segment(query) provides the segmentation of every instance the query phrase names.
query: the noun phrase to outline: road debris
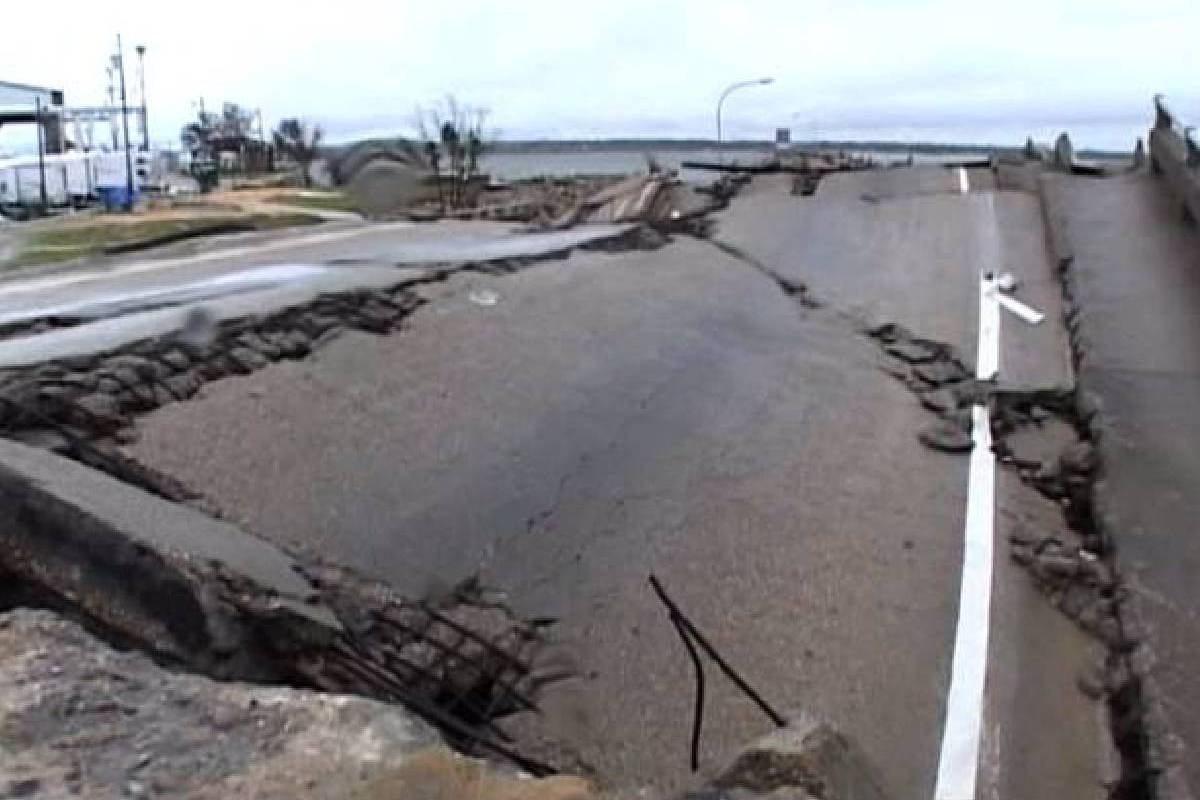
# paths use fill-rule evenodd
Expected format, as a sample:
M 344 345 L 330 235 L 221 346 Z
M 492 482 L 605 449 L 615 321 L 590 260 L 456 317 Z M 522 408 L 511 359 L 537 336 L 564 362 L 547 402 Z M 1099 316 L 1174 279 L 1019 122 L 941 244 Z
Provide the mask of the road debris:
M 572 777 L 537 778 L 451 751 L 433 727 L 399 706 L 359 697 L 299 689 L 216 682 L 201 676 L 165 670 L 140 653 L 115 650 L 77 624 L 46 611 L 22 610 L 0 614 L 0 699 L 8 738 L 0 756 L 0 793 L 7 797 L 184 797 L 215 800 L 232 797 L 260 800 L 306 797 L 472 797 L 481 800 L 551 799 L 580 800 L 594 793 L 586 779 Z
M 964 430 L 961 425 L 951 422 L 944 422 L 922 429 L 918 434 L 919 441 L 927 447 L 944 452 L 956 454 L 969 453 L 973 448 L 973 440 L 969 431 Z
M 542 669 L 539 655 L 547 648 L 546 623 L 523 620 L 507 609 L 495 593 L 470 580 L 437 597 L 403 598 L 386 585 L 337 566 L 294 558 L 275 546 L 185 506 L 168 502 L 54 455 L 4 442 L 0 487 L 4 517 L 0 530 L 0 611 L 18 605 L 52 608 L 89 626 L 119 647 L 137 649 L 165 663 L 217 678 L 309 687 L 400 703 L 439 728 L 462 749 L 501 756 L 536 774 L 549 774 L 554 768 L 526 758 L 505 743 L 493 724 L 498 717 L 536 709 L 535 698 L 544 684 L 565 678 L 560 668 Z
M 693 773 L 699 768 L 699 743 L 702 727 L 705 702 L 705 672 L 696 649 L 697 645 L 715 662 L 720 669 L 749 699 L 753 701 L 774 724 L 780 727 L 787 726 L 787 720 L 767 703 L 718 652 L 683 613 L 668 595 L 658 578 L 652 574 L 648 580 L 655 593 L 667 609 L 670 619 L 687 650 L 692 663 L 696 685 L 692 732 L 690 744 L 690 766 Z
M 482 288 L 480 289 L 474 289 L 469 292 L 468 297 L 471 302 L 477 305 L 487 307 L 495 306 L 500 301 L 500 294 L 492 289 Z
M 720 798 L 820 798 L 824 800 L 884 800 L 888 797 L 874 768 L 854 742 L 831 726 L 803 713 L 789 715 L 789 723 L 764 736 L 738 755 L 730 765 L 704 789 L 684 795 L 684 800 L 716 800 Z

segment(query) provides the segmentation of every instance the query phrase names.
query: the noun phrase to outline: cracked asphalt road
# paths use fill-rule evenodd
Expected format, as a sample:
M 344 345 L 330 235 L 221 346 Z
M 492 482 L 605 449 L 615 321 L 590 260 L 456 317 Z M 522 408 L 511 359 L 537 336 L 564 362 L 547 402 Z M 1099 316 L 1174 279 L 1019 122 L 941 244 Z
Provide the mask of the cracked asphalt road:
M 210 385 L 192 402 L 168 406 L 142 419 L 132 454 L 203 492 L 222 512 L 268 539 L 296 543 L 417 592 L 447 585 L 477 570 L 525 612 L 559 617 L 558 634 L 582 676 L 546 692 L 544 720 L 521 733 L 563 738 L 607 780 L 669 792 L 685 785 L 691 682 L 687 657 L 645 580 L 653 570 L 701 630 L 775 705 L 824 715 L 860 740 L 897 798 L 931 795 L 956 615 L 967 461 L 921 448 L 913 433 L 929 419 L 908 390 L 878 369 L 876 348 L 859 334 L 855 317 L 892 318 L 972 354 L 980 258 L 1017 269 L 1055 320 L 1038 227 L 1028 231 L 1031 197 L 939 194 L 941 176 L 915 170 L 912 197 L 890 176 L 887 200 L 863 202 L 873 175 L 822 198 L 793 198 L 773 179 L 759 180 L 719 221 L 717 235 L 812 289 L 829 307 L 805 310 L 762 273 L 709 243 L 682 237 L 658 252 L 582 253 L 499 278 L 464 273 L 426 290 L 432 302 L 412 316 L 410 330 L 388 337 L 344 335 L 311 358 Z M 1089 656 L 1088 644 L 1042 608 L 1022 577 L 1000 568 L 998 597 L 1008 598 L 994 642 L 1005 650 L 989 701 L 995 710 L 992 760 L 998 774 L 1006 760 L 1039 753 L 1048 718 L 1070 740 L 1026 783 L 992 777 L 1020 796 L 1090 797 L 1096 783 L 1085 773 L 1095 745 L 1093 709 L 1073 699 L 1073 673 Z M 701 767 L 718 768 L 746 740 L 770 727 L 755 708 L 712 672 Z M 1007 333 L 1011 372 L 1029 383 L 1070 381 L 1057 321 L 1035 332 Z M 1054 525 L 1056 516 L 1007 483 L 999 496 L 999 538 L 1013 525 Z M 499 294 L 495 306 L 476 303 L 484 287 Z M 1014 705 L 1037 709 L 1008 725 Z

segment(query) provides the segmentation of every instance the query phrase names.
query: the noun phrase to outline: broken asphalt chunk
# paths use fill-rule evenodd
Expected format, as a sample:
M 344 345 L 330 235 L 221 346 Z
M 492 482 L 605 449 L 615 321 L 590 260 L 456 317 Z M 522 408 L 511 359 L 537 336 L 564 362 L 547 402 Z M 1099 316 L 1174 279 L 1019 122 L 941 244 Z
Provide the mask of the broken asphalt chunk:
M 954 392 L 948 389 L 937 389 L 920 394 L 920 402 L 922 406 L 942 416 L 949 416 L 958 409 L 958 397 Z
M 971 376 L 962 365 L 954 361 L 941 360 L 928 363 L 920 364 L 913 369 L 917 376 L 931 385 L 936 386 L 951 383 L 957 383 L 965 380 Z
M 884 348 L 886 353 L 909 363 L 920 364 L 932 362 L 940 355 L 940 349 L 913 341 L 896 341 Z
M 918 434 L 918 440 L 927 447 L 938 451 L 957 454 L 970 452 L 973 447 L 972 436 L 956 424 L 949 422 L 943 422 L 923 429 Z
M 910 339 L 912 334 L 904 327 L 894 322 L 887 322 L 867 328 L 866 333 L 869 337 L 874 338 L 882 342 L 887 344 Z
M 1065 449 L 1060 456 L 1059 463 L 1061 472 L 1068 475 L 1088 476 L 1096 471 L 1098 464 L 1098 458 L 1094 447 L 1088 441 L 1078 441 Z

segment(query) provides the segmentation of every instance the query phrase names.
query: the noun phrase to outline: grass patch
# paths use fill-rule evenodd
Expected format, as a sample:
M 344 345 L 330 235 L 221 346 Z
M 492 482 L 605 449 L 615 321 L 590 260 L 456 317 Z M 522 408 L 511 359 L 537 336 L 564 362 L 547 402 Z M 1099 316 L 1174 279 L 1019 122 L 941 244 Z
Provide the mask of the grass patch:
M 282 193 L 268 197 L 268 202 L 284 205 L 308 208 L 319 210 L 354 212 L 360 211 L 352 200 L 344 194 L 335 192 L 316 194 L 296 193 Z
M 0 266 L 8 268 L 51 263 L 127 249 L 137 249 L 142 246 L 150 247 L 192 237 L 227 233 L 232 230 L 263 231 L 317 223 L 321 217 L 300 213 L 261 214 L 203 217 L 179 219 L 163 219 L 128 222 L 97 222 L 81 225 L 49 226 L 31 233 L 25 237 L 18 253 Z

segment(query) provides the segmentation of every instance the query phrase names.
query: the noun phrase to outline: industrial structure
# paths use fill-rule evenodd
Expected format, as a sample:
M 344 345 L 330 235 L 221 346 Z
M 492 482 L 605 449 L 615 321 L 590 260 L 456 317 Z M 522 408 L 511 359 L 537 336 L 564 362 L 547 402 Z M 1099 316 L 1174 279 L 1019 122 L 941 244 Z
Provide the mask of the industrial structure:
M 114 92 L 110 90 L 108 106 L 68 107 L 61 90 L 26 84 L 0 81 L 0 125 L 33 125 L 37 136 L 37 154 L 0 159 L 0 215 L 24 217 L 53 208 L 85 206 L 98 200 L 126 206 L 145 182 L 152 167 L 149 145 L 144 90 L 141 105 L 132 108 L 125 105 L 123 90 L 121 106 L 115 104 Z M 131 113 L 139 120 L 142 135 L 140 144 L 129 141 L 128 117 Z M 95 135 L 96 122 L 111 129 L 111 138 Z M 115 55 L 110 77 L 121 67 Z

